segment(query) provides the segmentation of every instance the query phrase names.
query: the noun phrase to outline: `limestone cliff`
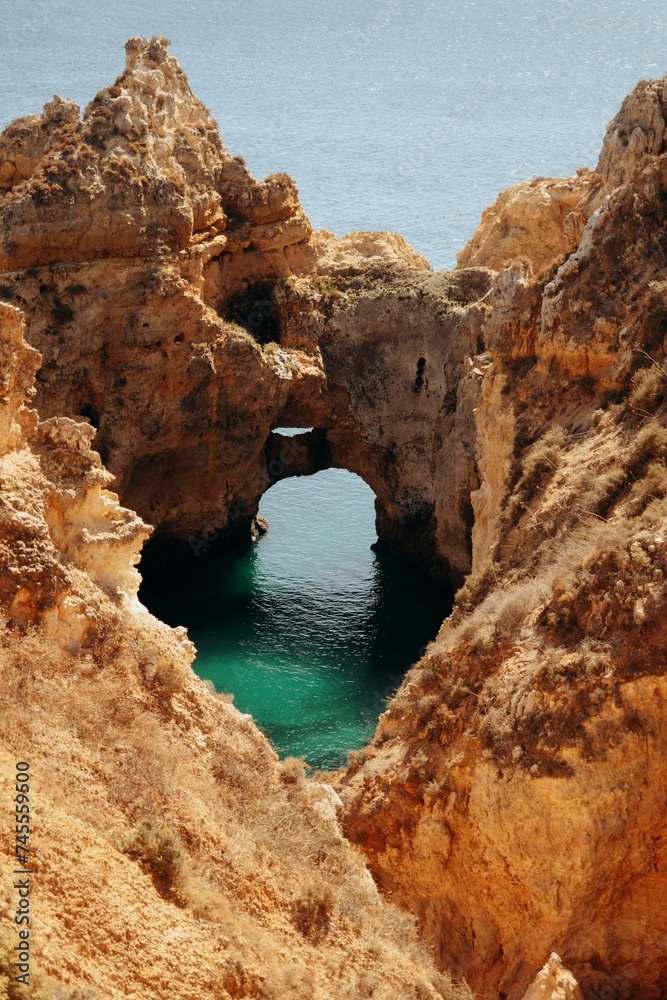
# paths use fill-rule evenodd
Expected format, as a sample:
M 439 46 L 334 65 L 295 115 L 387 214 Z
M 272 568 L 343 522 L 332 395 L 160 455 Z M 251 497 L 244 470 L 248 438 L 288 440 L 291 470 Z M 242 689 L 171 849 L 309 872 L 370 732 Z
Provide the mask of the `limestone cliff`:
M 382 900 L 362 861 L 340 834 L 335 793 L 325 785 L 306 780 L 300 761 L 281 762 L 252 722 L 195 677 L 190 667 L 194 651 L 183 630 L 172 630 L 150 616 L 136 599 L 138 552 L 149 529 L 107 489 L 111 478 L 90 446 L 91 426 L 60 416 L 43 421 L 26 405 L 40 357 L 24 343 L 21 313 L 0 305 L 0 352 L 4 389 L 0 407 L 0 670 L 2 691 L 1 800 L 6 817 L 13 815 L 15 760 L 30 761 L 34 827 L 31 854 L 33 909 L 31 988 L 26 994 L 13 983 L 13 841 L 3 836 L 1 852 L 4 889 L 0 903 L 0 993 L 11 998 L 173 998 L 401 996 L 419 998 L 463 995 L 432 967 L 406 918 Z
M 601 175 L 583 168 L 575 176 L 565 179 L 541 178 L 528 182 L 523 182 L 502 192 L 494 204 L 484 211 L 480 226 L 457 257 L 458 267 L 480 266 L 499 269 L 520 261 L 529 264 L 536 273 L 562 255 L 569 255 L 577 248 L 586 222 L 605 194 Z
M 461 381 L 479 348 L 480 302 L 489 289 L 489 275 L 479 267 L 450 277 L 434 276 L 427 262 L 394 234 L 353 234 L 339 241 L 330 232 L 312 235 L 291 179 L 281 174 L 256 184 L 241 160 L 227 154 L 209 114 L 190 92 L 185 76 L 162 40 L 135 40 L 128 42 L 126 72 L 92 101 L 81 118 L 72 104 L 54 97 L 41 116 L 14 122 L 0 137 L 0 174 L 5 188 L 0 200 L 0 295 L 26 311 L 28 340 L 42 353 L 36 404 L 41 416 L 86 417 L 97 430 L 95 445 L 115 479 L 122 501 L 165 536 L 201 547 L 212 537 L 247 531 L 263 492 L 281 475 L 337 465 L 360 473 L 376 491 L 380 542 L 415 556 L 437 572 L 460 582 L 470 567 L 471 489 L 477 485 L 469 437 L 469 409 L 457 416 L 457 392 L 470 393 L 475 380 Z M 317 435 L 297 443 L 304 453 L 294 468 L 294 440 L 288 450 L 272 430 L 286 424 L 316 429 Z M 443 462 L 442 439 L 455 441 Z
M 135 561 L 151 525 L 159 536 L 202 546 L 248 529 L 262 493 L 281 477 L 339 465 L 361 474 L 376 491 L 379 540 L 462 586 L 453 615 L 382 715 L 375 738 L 336 779 L 347 837 L 363 849 L 380 889 L 416 916 L 438 963 L 488 998 L 577 993 L 575 980 L 548 957 L 556 950 L 588 998 L 659 998 L 666 993 L 665 603 L 667 565 L 667 347 L 665 81 L 640 85 L 610 125 L 596 171 L 521 185 L 499 196 L 451 273 L 433 274 L 425 260 L 392 234 L 312 234 L 291 179 L 279 174 L 258 184 L 225 146 L 161 38 L 128 42 L 126 70 L 83 113 L 58 98 L 0 135 L 0 295 L 26 312 L 26 348 L 15 310 L 2 311 L 5 392 L 0 415 L 3 499 L 0 542 L 7 764 L 28 745 L 37 766 L 48 848 L 38 859 L 46 930 L 39 957 L 49 976 L 111 996 L 407 996 L 451 995 L 392 908 L 382 902 L 336 821 L 336 797 L 293 763 L 281 764 L 253 725 L 194 678 L 188 641 L 151 618 L 137 602 Z M 36 413 L 24 406 L 36 368 Z M 287 425 L 305 429 L 288 443 L 277 430 Z M 183 975 L 196 948 L 198 980 Z M 124 506 L 109 494 L 109 470 Z M 88 907 L 85 935 L 77 914 Z
M 201 529 L 225 527 L 229 503 L 252 506 L 268 482 L 262 451 L 272 423 L 290 394 L 317 393 L 322 374 L 316 358 L 268 352 L 245 330 L 212 309 L 233 300 L 228 312 L 252 330 L 253 317 L 271 325 L 248 299 L 265 278 L 288 272 L 285 249 L 305 239 L 312 231 L 299 206 L 294 182 L 280 174 L 257 185 L 240 159 L 227 155 L 208 111 L 193 97 L 183 73 L 161 39 L 128 41 L 126 72 L 92 101 L 80 121 L 77 107 L 55 97 L 41 115 L 13 123 L 0 137 L 0 169 L 5 188 L 0 204 L 2 295 L 26 311 L 30 341 L 42 352 L 37 402 L 41 415 L 85 416 L 98 430 L 96 445 L 115 477 L 123 500 L 168 534 L 188 539 Z M 259 382 L 264 386 L 254 421 L 239 421 L 238 412 L 250 412 Z M 220 429 L 233 430 L 222 448 Z M 244 383 L 234 375 L 246 371 Z
M 639 87 L 610 128 L 600 162 L 606 185 L 620 180 L 590 217 L 577 250 L 534 277 L 525 254 L 517 244 L 517 265 L 501 271 L 493 283 L 480 336 L 489 355 L 475 412 L 479 489 L 473 491 L 472 572 L 458 595 L 454 613 L 383 715 L 371 747 L 359 753 L 341 783 L 348 835 L 364 846 L 380 884 L 419 917 L 426 937 L 446 963 L 485 995 L 519 998 L 553 949 L 578 979 L 584 997 L 662 997 L 667 989 L 665 817 L 667 813 L 665 678 L 667 540 L 667 306 L 664 253 L 667 158 L 658 145 L 651 156 L 635 142 L 618 169 L 619 137 L 637 131 L 638 106 L 663 92 L 664 81 Z

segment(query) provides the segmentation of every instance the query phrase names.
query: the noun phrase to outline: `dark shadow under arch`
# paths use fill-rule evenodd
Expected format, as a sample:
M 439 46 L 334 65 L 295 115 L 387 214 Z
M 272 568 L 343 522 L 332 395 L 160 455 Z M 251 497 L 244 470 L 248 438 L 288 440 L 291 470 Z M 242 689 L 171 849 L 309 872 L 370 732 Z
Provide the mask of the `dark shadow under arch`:
M 195 670 L 235 696 L 237 707 L 251 713 L 282 754 L 304 755 L 315 766 L 336 767 L 372 734 L 387 697 L 395 690 L 409 666 L 417 660 L 451 609 L 452 593 L 435 586 L 418 566 L 370 550 L 376 536 L 373 492 L 359 477 L 344 470 L 326 469 L 307 478 L 285 477 L 265 493 L 259 509 L 269 520 L 268 534 L 251 547 L 220 550 L 183 568 L 165 567 L 146 574 L 141 596 L 152 612 L 171 625 L 185 625 L 199 650 Z

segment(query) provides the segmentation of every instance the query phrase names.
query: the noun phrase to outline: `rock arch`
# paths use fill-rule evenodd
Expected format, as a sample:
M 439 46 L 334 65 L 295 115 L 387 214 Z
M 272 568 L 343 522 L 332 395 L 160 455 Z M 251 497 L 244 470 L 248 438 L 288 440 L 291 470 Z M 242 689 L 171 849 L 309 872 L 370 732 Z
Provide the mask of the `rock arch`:
M 459 581 L 470 565 L 470 491 L 477 486 L 471 406 L 475 394 L 472 358 L 481 348 L 479 301 L 489 289 L 489 272 L 479 268 L 439 275 L 398 236 L 356 233 L 340 240 L 328 233 L 312 234 L 292 180 L 282 173 L 256 183 L 241 159 L 226 152 L 209 112 L 196 100 L 163 38 L 128 42 L 126 69 L 113 86 L 99 92 L 80 118 L 76 105 L 55 99 L 42 114 L 14 123 L 0 137 L 4 193 L 0 208 L 2 295 L 26 312 L 28 340 L 42 353 L 36 402 L 42 417 L 66 414 L 89 420 L 97 427 L 95 444 L 115 477 L 122 500 L 155 527 L 157 536 L 186 543 L 202 537 L 230 538 L 246 531 L 269 484 L 277 443 L 273 428 L 290 425 L 316 428 L 284 474 L 329 464 L 359 473 L 375 490 L 380 543 L 420 560 L 436 572 Z M 153 122 L 160 122 L 162 140 L 154 142 Z

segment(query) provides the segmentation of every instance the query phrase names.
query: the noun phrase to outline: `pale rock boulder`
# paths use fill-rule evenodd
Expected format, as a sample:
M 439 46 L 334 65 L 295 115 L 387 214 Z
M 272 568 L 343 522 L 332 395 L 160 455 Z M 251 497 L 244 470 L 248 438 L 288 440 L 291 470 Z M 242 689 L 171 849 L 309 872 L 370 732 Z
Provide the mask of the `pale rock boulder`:
M 355 231 L 339 238 L 329 231 L 321 230 L 314 234 L 311 242 L 316 254 L 316 270 L 321 273 L 332 273 L 345 268 L 373 265 L 384 267 L 399 266 L 419 270 L 431 270 L 430 263 L 398 234 L 387 232 L 373 232 Z
M 84 606 L 76 595 L 78 579 L 83 572 L 103 592 L 128 607 L 135 604 L 140 579 L 136 566 L 141 548 L 151 529 L 132 511 L 120 506 L 117 495 L 107 489 L 114 479 L 90 445 L 95 432 L 87 423 L 57 416 L 40 422 L 36 411 L 25 404 L 34 394 L 33 379 L 40 360 L 38 353 L 23 341 L 23 315 L 11 306 L 0 304 L 0 359 L 2 363 L 4 396 L 0 403 L 0 477 L 3 498 L 0 519 L 0 610 L 25 627 L 42 615 L 59 633 L 64 620 L 71 633 L 64 639 L 68 645 L 85 622 Z M 76 607 L 77 613 L 67 618 L 63 609 Z
M 563 179 L 542 178 L 518 184 L 503 191 L 492 205 L 484 210 L 480 226 L 457 257 L 458 267 L 479 266 L 499 270 L 521 260 L 537 273 L 557 258 L 576 249 L 582 234 L 584 226 L 596 203 L 601 187 L 600 180 L 596 173 L 584 168 L 571 177 Z
M 560 958 L 556 953 L 552 953 L 549 959 L 540 971 L 531 985 L 524 995 L 523 1000 L 584 1000 L 577 982 L 571 972 L 565 968 Z
M 641 81 L 625 99 L 619 111 L 608 125 L 598 163 L 597 169 L 608 192 L 629 180 L 646 155 L 657 156 L 664 152 L 667 133 L 667 76 L 653 81 Z

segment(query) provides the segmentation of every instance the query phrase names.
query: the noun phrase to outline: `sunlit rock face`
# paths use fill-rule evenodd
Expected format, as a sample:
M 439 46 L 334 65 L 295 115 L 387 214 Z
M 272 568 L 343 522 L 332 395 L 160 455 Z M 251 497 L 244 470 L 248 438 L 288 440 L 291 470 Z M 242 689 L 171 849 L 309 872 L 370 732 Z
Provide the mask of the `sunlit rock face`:
M 16 308 L 0 306 L 0 487 L 0 684 L 3 694 L 0 757 L 4 774 L 14 774 L 16 761 L 28 762 L 34 834 L 29 841 L 31 886 L 39 886 L 39 932 L 30 937 L 30 997 L 123 996 L 201 998 L 309 996 L 328 1000 L 373 988 L 385 996 L 455 1000 L 461 994 L 436 970 L 408 920 L 382 899 L 362 860 L 342 837 L 337 816 L 341 804 L 330 786 L 306 779 L 302 761 L 281 762 L 251 719 L 197 678 L 190 667 L 195 651 L 183 628 L 171 629 L 151 616 L 137 600 L 139 549 L 151 530 L 108 489 L 112 478 L 91 446 L 91 425 L 61 416 L 41 420 L 31 404 L 39 355 L 23 340 L 23 318 Z M 0 992 L 14 993 L 16 896 L 8 891 L 0 902 Z M 0 784 L 1 805 L 9 815 L 15 808 L 15 784 L 5 779 Z M 5 838 L 0 849 L 4 871 L 16 868 L 15 842 Z M 87 914 L 85 931 L 73 914 Z
M 224 317 L 225 298 L 236 300 L 260 279 L 290 272 L 284 250 L 308 238 L 311 229 L 299 206 L 294 183 L 282 174 L 257 185 L 240 159 L 227 155 L 208 111 L 193 97 L 184 74 L 160 38 L 128 41 L 126 72 L 92 101 L 81 118 L 73 104 L 54 98 L 41 115 L 12 123 L 0 137 L 2 271 L 0 293 L 26 311 L 30 339 L 42 352 L 37 404 L 41 414 L 84 416 L 97 428 L 97 446 L 127 502 L 164 531 L 187 539 L 203 528 L 224 526 L 228 504 L 253 505 L 268 481 L 262 455 L 270 425 L 298 383 L 322 381 L 317 359 L 291 357 L 289 363 L 262 350 L 261 340 Z M 252 316 L 239 314 L 252 331 Z M 243 469 L 232 473 L 240 458 Z
M 435 276 L 426 261 L 394 234 L 355 233 L 341 240 L 324 231 L 313 236 L 292 180 L 282 173 L 257 184 L 239 158 L 228 155 L 208 111 L 197 101 L 163 39 L 129 41 L 126 71 L 90 103 L 81 118 L 73 103 L 54 98 L 39 116 L 16 121 L 0 136 L 1 295 L 26 311 L 29 339 L 42 353 L 36 404 L 42 416 L 67 415 L 87 418 L 97 430 L 96 445 L 124 500 L 164 536 L 194 543 L 248 530 L 263 492 L 280 476 L 338 464 L 362 475 L 376 492 L 380 541 L 459 581 L 470 567 L 471 489 L 477 487 L 473 413 L 481 370 L 472 360 L 481 348 L 480 323 L 491 274 L 482 268 Z M 270 431 L 287 424 L 318 429 L 318 451 L 297 469 Z
M 583 992 L 583 997 L 661 997 L 666 993 L 667 859 L 664 849 L 667 726 L 665 673 L 667 548 L 667 284 L 665 280 L 667 156 L 663 150 L 665 79 L 636 88 L 608 129 L 598 171 L 604 195 L 584 226 L 580 241 L 539 270 L 532 259 L 536 231 L 513 232 L 515 260 L 493 279 L 480 334 L 489 358 L 474 411 L 479 488 L 473 490 L 472 571 L 458 595 L 454 613 L 387 708 L 371 746 L 357 755 L 340 783 L 348 835 L 364 848 L 379 884 L 419 916 L 425 937 L 438 951 L 442 964 L 465 976 L 479 994 L 519 1000 L 542 969 L 528 996 Z M 521 199 L 543 198 L 544 182 L 513 191 L 497 203 L 508 221 Z M 493 249 L 488 213 L 469 249 Z M 577 982 L 548 966 L 550 952 L 556 951 Z
M 557 259 L 574 251 L 579 243 L 585 223 L 601 202 L 604 192 L 601 175 L 583 168 L 575 176 L 565 179 L 543 178 L 522 182 L 500 193 L 495 203 L 485 210 L 479 227 L 457 257 L 458 267 L 483 266 L 497 270 L 520 262 L 531 267 L 536 274 Z
M 252 913 L 271 913 L 276 955 L 295 947 L 294 903 L 285 885 L 298 862 L 274 831 L 311 828 L 310 787 L 294 770 L 281 771 L 256 729 L 204 692 L 189 670 L 190 647 L 136 608 L 134 562 L 148 528 L 201 550 L 211 540 L 248 532 L 261 495 L 279 478 L 338 465 L 360 474 L 375 490 L 380 544 L 413 557 L 462 586 L 453 615 L 382 715 L 374 740 L 338 778 L 344 831 L 364 852 L 378 884 L 415 916 L 441 967 L 466 978 L 479 994 L 519 1000 L 529 987 L 550 989 L 549 955 L 556 951 L 586 998 L 659 998 L 666 992 L 665 580 L 667 576 L 666 191 L 664 81 L 638 86 L 609 127 L 597 171 L 524 185 L 502 194 L 452 272 L 438 274 L 397 235 L 311 233 L 292 181 L 282 174 L 257 183 L 221 143 L 217 130 L 160 38 L 129 42 L 127 71 L 80 115 L 72 103 L 53 99 L 40 117 L 15 122 L 0 136 L 0 296 L 24 310 L 33 354 L 19 341 L 16 312 L 2 313 L 11 339 L 2 423 L 6 490 L 3 607 L 22 641 L 35 624 L 60 651 L 62 674 L 81 663 L 80 691 L 108 660 L 105 715 L 111 752 L 137 752 L 152 781 L 124 798 L 118 770 L 79 706 L 76 718 L 99 799 L 109 793 L 123 835 L 153 806 L 166 815 L 219 892 L 213 905 L 203 888 L 171 887 L 206 920 L 250 877 Z M 356 992 L 365 923 L 344 923 L 364 877 L 333 827 L 297 844 L 298 861 L 318 885 L 315 857 L 345 868 L 347 889 L 323 924 L 337 928 L 335 959 L 312 972 L 320 986 L 334 966 Z M 434 983 L 399 962 L 387 980 L 387 948 L 379 972 L 399 995 L 431 996 Z M 261 991 L 255 959 L 220 981 L 211 957 L 205 989 Z M 239 839 L 253 826 L 252 857 L 215 841 L 215 832 L 240 810 Z M 22 368 L 37 368 L 36 415 L 17 404 Z M 46 686 L 64 732 L 71 706 L 54 669 Z M 185 783 L 206 789 L 189 811 L 170 781 L 174 759 Z M 248 782 L 273 817 L 269 832 L 244 791 Z M 109 478 L 92 451 L 92 425 L 103 465 L 113 474 L 124 509 L 107 491 Z M 161 895 L 151 919 L 174 930 Z M 35 746 L 46 762 L 54 739 L 37 732 Z M 298 939 L 299 968 L 307 975 L 311 951 Z M 228 775 L 219 761 L 234 748 L 239 767 Z M 286 440 L 279 427 L 303 427 L 303 435 Z M 270 772 L 271 795 L 256 791 Z M 213 934 L 208 955 L 225 946 Z M 205 814 L 207 838 L 195 839 Z M 139 708 L 125 711 L 127 690 Z

